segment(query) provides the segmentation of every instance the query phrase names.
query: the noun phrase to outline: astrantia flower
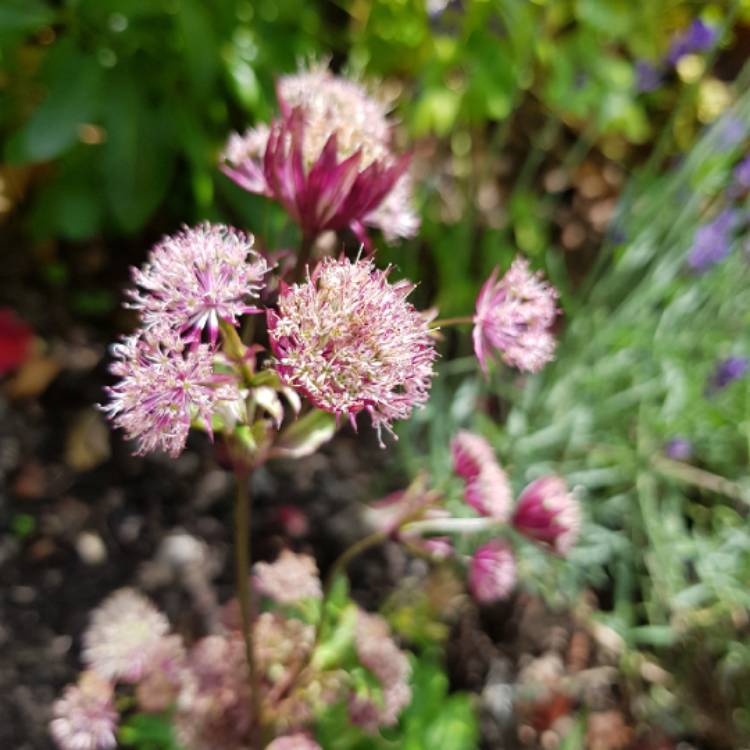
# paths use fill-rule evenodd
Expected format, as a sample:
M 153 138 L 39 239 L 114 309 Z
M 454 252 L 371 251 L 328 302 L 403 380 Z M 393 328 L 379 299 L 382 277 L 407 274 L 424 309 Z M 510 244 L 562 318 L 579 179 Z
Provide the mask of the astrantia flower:
M 510 548 L 496 539 L 481 546 L 475 551 L 470 563 L 468 583 L 470 591 L 477 601 L 483 604 L 487 604 L 507 598 L 516 586 L 516 561 Z
M 185 228 L 180 234 L 165 238 L 154 247 L 142 269 L 132 269 L 133 279 L 138 288 L 128 292 L 131 301 L 130 306 L 140 311 L 143 323 L 148 329 L 155 326 L 171 328 L 189 339 L 200 340 L 202 330 L 207 329 L 212 344 L 217 340 L 220 320 L 236 326 L 241 315 L 260 311 L 248 303 L 260 293 L 268 266 L 265 260 L 252 250 L 253 237 L 226 226 L 205 223 L 193 229 Z
M 503 520 L 508 516 L 512 500 L 511 489 L 505 473 L 498 464 L 491 446 L 485 439 L 478 435 L 465 431 L 460 431 L 454 438 L 451 444 L 454 466 L 454 471 L 466 481 L 464 496 L 465 501 L 481 514 Z
M 301 733 L 276 738 L 267 746 L 266 750 L 321 750 L 320 745 L 312 739 L 309 735 Z
M 379 681 L 382 692 L 382 699 L 356 694 L 351 697 L 349 704 L 349 712 L 351 720 L 368 731 L 375 732 L 382 726 L 393 726 L 398 720 L 399 713 L 411 702 L 411 689 L 409 683 L 411 668 L 407 657 L 396 645 L 391 637 L 389 627 L 381 616 L 358 611 L 355 633 L 355 645 L 358 659 Z
M 527 260 L 517 257 L 502 280 L 497 280 L 498 272 L 496 268 L 480 291 L 477 301 L 473 333 L 474 349 L 482 368 L 486 373 L 491 352 L 496 349 L 507 364 L 524 371 L 537 372 L 553 358 L 556 342 L 550 330 L 557 313 L 557 291 L 541 278 L 541 274 L 530 272 Z
M 557 475 L 549 475 L 531 482 L 524 490 L 519 498 L 513 517 L 513 526 L 521 533 L 537 542 L 548 545 L 560 554 L 566 554 L 577 541 L 581 524 L 581 516 L 580 505 L 575 497 L 568 489 L 564 480 Z
M 65 690 L 62 698 L 56 701 L 52 709 L 53 717 L 50 726 L 51 735 L 61 750 L 108 750 L 117 746 L 116 733 L 118 715 L 113 704 L 113 689 L 111 684 L 94 672 L 82 672 L 77 685 L 69 685 Z
M 257 589 L 281 604 L 292 604 L 306 598 L 321 598 L 322 590 L 316 562 L 310 555 L 297 554 L 289 550 L 284 550 L 274 563 L 260 562 L 254 566 L 255 581 Z
M 130 683 L 138 682 L 154 664 L 154 658 L 159 651 L 162 641 L 169 630 L 169 624 L 165 616 L 154 607 L 151 602 L 134 590 L 126 588 L 111 594 L 93 613 L 91 623 L 83 637 L 83 659 L 88 667 L 103 677 L 115 681 L 120 680 Z
M 314 69 L 281 78 L 277 87 L 281 116 L 268 130 L 264 125 L 248 130 L 244 136 L 231 135 L 224 152 L 225 173 L 244 189 L 269 196 L 280 202 L 309 238 L 329 229 L 352 228 L 362 241 L 366 241 L 363 225 L 380 227 L 388 239 L 398 236 L 411 236 L 417 231 L 419 221 L 411 206 L 411 183 L 405 173 L 409 159 L 394 155 L 390 143 L 391 127 L 383 104 L 374 99 L 356 82 L 334 76 L 325 68 Z M 387 199 L 392 190 L 396 194 L 392 201 Z
M 115 386 L 106 389 L 111 401 L 102 408 L 115 425 L 124 431 L 128 439 L 138 441 L 137 454 L 143 454 L 160 449 L 175 457 L 183 450 L 192 420 L 200 421 L 210 432 L 212 412 L 220 401 L 234 401 L 239 397 L 236 384 L 216 377 L 213 371 L 214 353 L 209 345 L 203 344 L 188 347 L 177 334 L 169 331 L 138 332 L 111 348 L 116 359 L 110 371 L 121 378 Z
M 278 302 L 278 312 L 268 312 L 269 337 L 276 360 L 275 368 L 285 383 L 303 392 L 316 407 L 337 415 L 349 417 L 353 425 L 358 412 L 368 411 L 379 435 L 382 427 L 390 431 L 391 421 L 408 418 L 413 408 L 427 401 L 436 354 L 427 318 L 405 300 L 414 287 L 408 282 L 388 283 L 389 270 L 379 271 L 371 262 L 324 259 L 306 282 L 282 289 Z

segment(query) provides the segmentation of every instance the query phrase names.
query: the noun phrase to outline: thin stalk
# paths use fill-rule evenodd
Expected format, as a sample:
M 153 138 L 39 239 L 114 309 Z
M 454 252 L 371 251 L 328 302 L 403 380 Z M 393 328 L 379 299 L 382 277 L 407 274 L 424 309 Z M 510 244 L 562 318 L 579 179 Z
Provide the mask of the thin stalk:
M 406 533 L 433 534 L 438 533 L 478 533 L 497 526 L 506 525 L 502 521 L 489 517 L 480 518 L 444 518 L 428 519 L 412 522 L 404 525 L 402 530 Z
M 251 543 L 250 531 L 251 519 L 250 484 L 250 471 L 240 469 L 235 472 L 236 484 L 235 523 L 235 555 L 237 588 L 246 658 L 253 713 L 258 734 L 262 734 L 263 722 L 258 675 L 255 660 L 253 641 L 253 615 L 250 568 Z
M 303 236 L 293 276 L 294 280 L 299 282 L 303 281 L 305 269 L 309 261 L 312 250 L 316 239 L 316 235 L 305 235 Z
M 473 323 L 473 316 L 469 315 L 470 316 L 461 316 L 439 319 L 432 322 L 431 327 L 435 328 L 440 327 L 444 327 L 454 325 L 464 325 Z

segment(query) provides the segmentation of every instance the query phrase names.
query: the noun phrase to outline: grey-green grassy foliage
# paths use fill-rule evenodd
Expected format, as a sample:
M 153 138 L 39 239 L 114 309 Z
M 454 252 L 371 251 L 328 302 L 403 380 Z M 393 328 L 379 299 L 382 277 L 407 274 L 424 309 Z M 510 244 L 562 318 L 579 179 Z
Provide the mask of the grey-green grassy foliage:
M 750 97 L 746 93 L 728 116 L 744 122 L 745 140 L 729 149 L 722 137 L 723 120 L 713 127 L 677 165 L 660 176 L 635 177 L 619 203 L 613 234 L 622 241 L 603 250 L 602 260 L 581 292 L 567 297 L 557 359 L 538 376 L 522 379 L 506 371 L 496 372 L 488 385 L 479 377 L 462 379 L 474 365 L 470 358 L 445 365 L 426 413 L 403 432 L 404 456 L 413 470 L 428 463 L 433 475 L 444 478 L 449 470 L 448 441 L 459 425 L 470 426 L 491 439 L 518 492 L 531 479 L 548 472 L 560 472 L 579 493 L 587 516 L 581 541 L 566 562 L 549 563 L 548 558 L 526 545 L 519 565 L 523 586 L 539 591 L 556 604 L 571 603 L 582 589 L 591 587 L 600 592 L 603 609 L 594 615 L 621 634 L 628 648 L 652 650 L 664 657 L 664 667 L 676 673 L 679 681 L 657 695 L 652 710 L 689 725 L 694 704 L 680 705 L 680 695 L 687 694 L 697 663 L 712 668 L 697 681 L 704 686 L 709 679 L 717 704 L 736 709 L 731 720 L 739 731 L 750 732 L 750 640 L 746 627 L 750 598 L 750 475 L 750 379 L 744 378 L 715 393 L 706 388 L 718 359 L 731 355 L 750 355 L 750 272 L 747 239 L 747 198 L 737 206 L 746 223 L 736 236 L 729 257 L 700 276 L 687 269 L 686 257 L 699 224 L 726 204 L 733 166 L 746 151 L 750 120 Z M 704 474 L 664 460 L 664 444 L 675 435 L 687 438 L 695 448 L 690 464 Z M 489 395 L 499 396 L 508 409 L 504 420 L 491 419 L 477 406 Z M 415 446 L 427 447 L 427 460 Z

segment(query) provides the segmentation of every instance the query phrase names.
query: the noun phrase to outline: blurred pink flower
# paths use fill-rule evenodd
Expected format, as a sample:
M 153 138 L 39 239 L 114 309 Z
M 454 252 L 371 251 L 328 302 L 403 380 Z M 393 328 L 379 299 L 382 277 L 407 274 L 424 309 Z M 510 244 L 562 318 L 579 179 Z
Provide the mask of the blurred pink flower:
M 513 518 L 513 525 L 519 532 L 536 541 L 548 545 L 560 554 L 566 554 L 577 541 L 581 524 L 581 512 L 579 503 L 573 494 L 569 492 L 565 482 L 561 477 L 549 474 L 530 483 L 520 495 Z
M 471 560 L 469 572 L 469 587 L 472 594 L 479 603 L 486 604 L 508 597 L 516 586 L 516 562 L 511 549 L 502 542 L 494 540 L 479 547 L 475 552 Z
M 175 458 L 183 449 L 193 420 L 199 421 L 210 434 L 212 413 L 220 401 L 236 401 L 240 397 L 236 384 L 216 376 L 213 370 L 214 353 L 210 345 L 200 344 L 189 347 L 172 331 L 155 330 L 137 332 L 111 348 L 116 360 L 111 367 L 111 372 L 120 378 L 119 383 L 105 390 L 111 400 L 102 408 L 114 425 L 123 430 L 129 440 L 137 440 L 137 455 L 161 449 Z
M 464 500 L 480 514 L 502 520 L 508 519 L 512 502 L 512 491 L 506 475 L 496 460 L 493 449 L 483 437 L 462 429 L 452 440 L 451 447 L 455 472 L 465 480 Z
M 293 604 L 303 599 L 313 598 L 318 599 L 322 597 L 322 588 L 315 559 L 309 555 L 297 554 L 285 548 L 273 563 L 261 562 L 254 564 L 254 576 L 255 584 L 258 590 L 281 604 Z
M 113 703 L 113 687 L 109 682 L 94 672 L 83 672 L 79 677 L 78 684 L 66 686 L 62 697 L 55 702 L 52 710 L 53 718 L 50 724 L 50 733 L 61 750 L 108 750 L 117 746 L 116 734 L 118 715 Z
M 83 660 L 91 670 L 109 680 L 136 683 L 154 666 L 154 657 L 162 647 L 162 642 L 169 631 L 168 619 L 153 606 L 151 602 L 135 590 L 125 588 L 112 593 L 93 611 L 90 624 L 83 636 Z
M 494 270 L 482 288 L 477 300 L 473 334 L 475 352 L 483 370 L 487 372 L 489 359 L 492 352 L 497 351 L 506 363 L 523 371 L 536 372 L 553 359 L 556 343 L 550 329 L 558 312 L 556 302 L 558 296 L 556 290 L 543 280 L 540 273 L 531 273 L 527 260 L 517 257 L 501 280 L 497 281 L 498 269 Z
M 31 327 L 26 323 L 10 308 L 2 307 L 0 311 L 0 377 L 20 367 L 30 355 L 34 339 L 34 333 Z
M 267 746 L 266 750 L 322 750 L 319 744 L 312 739 L 309 735 L 301 733 L 276 738 Z
M 327 229 L 337 230 L 348 226 L 366 243 L 365 224 L 381 228 L 389 240 L 397 236 L 412 236 L 418 230 L 419 220 L 411 205 L 411 182 L 406 174 L 409 158 L 394 155 L 391 148 L 391 127 L 384 104 L 371 97 L 358 83 L 333 75 L 321 66 L 279 79 L 277 91 L 281 115 L 269 128 L 262 125 L 247 131 L 244 136 L 231 135 L 224 152 L 224 172 L 245 190 L 269 196 L 280 202 L 309 238 Z M 392 190 L 396 197 L 387 200 Z
M 382 699 L 352 693 L 349 703 L 349 713 L 352 721 L 370 732 L 376 732 L 379 727 L 392 726 L 396 723 L 401 712 L 411 701 L 411 688 L 409 684 L 411 673 L 411 666 L 407 657 L 395 644 L 390 634 L 390 630 L 385 620 L 381 616 L 368 613 L 360 610 L 357 615 L 355 634 L 355 645 L 359 661 L 378 679 L 382 692 Z
M 381 272 L 369 261 L 334 260 L 329 258 L 322 261 L 305 283 L 283 288 L 279 296 L 278 312 L 268 311 L 269 338 L 276 361 L 275 367 L 285 384 L 302 391 L 317 408 L 349 418 L 354 427 L 356 415 L 362 411 L 368 412 L 379 436 L 383 427 L 391 433 L 391 421 L 408 418 L 414 407 L 427 401 L 436 353 L 427 318 L 405 300 L 414 287 L 406 280 L 390 284 L 387 279 L 390 269 Z
M 227 226 L 204 223 L 192 229 L 185 227 L 181 233 L 164 239 L 153 248 L 145 265 L 140 269 L 132 269 L 133 279 L 138 288 L 129 290 L 130 307 L 139 310 L 145 328 L 162 327 L 174 330 L 189 340 L 200 340 L 202 330 L 207 329 L 211 344 L 218 339 L 220 320 L 236 326 L 240 315 L 261 312 L 247 302 L 257 298 L 263 287 L 263 278 L 269 269 L 264 258 L 252 250 L 253 237 Z

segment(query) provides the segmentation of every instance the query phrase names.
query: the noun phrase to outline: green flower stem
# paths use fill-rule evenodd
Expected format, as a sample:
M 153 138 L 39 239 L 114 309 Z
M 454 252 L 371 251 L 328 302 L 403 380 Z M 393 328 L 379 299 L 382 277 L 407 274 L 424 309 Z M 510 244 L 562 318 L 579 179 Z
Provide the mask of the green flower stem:
M 469 315 L 470 316 L 462 316 L 440 319 L 438 319 L 432 322 L 431 327 L 435 328 L 456 325 L 465 325 L 473 323 L 473 316 Z
M 490 517 L 483 517 L 479 518 L 445 518 L 427 519 L 406 524 L 402 529 L 405 533 L 431 534 L 446 533 L 464 533 L 475 534 L 493 528 L 508 525 L 504 522 Z

